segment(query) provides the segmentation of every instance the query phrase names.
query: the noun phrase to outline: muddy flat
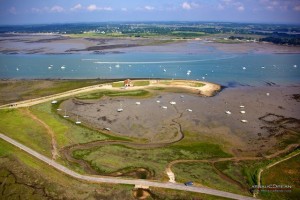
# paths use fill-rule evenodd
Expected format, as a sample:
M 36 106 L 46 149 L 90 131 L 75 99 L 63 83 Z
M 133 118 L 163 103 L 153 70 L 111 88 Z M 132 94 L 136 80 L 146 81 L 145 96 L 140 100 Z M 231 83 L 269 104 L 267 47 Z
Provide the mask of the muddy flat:
M 198 95 L 179 93 L 161 93 L 153 97 L 140 99 L 120 97 L 114 98 L 108 97 L 104 97 L 98 100 L 88 101 L 69 99 L 62 104 L 62 108 L 67 110 L 69 115 L 74 118 L 78 115 L 80 120 L 89 125 L 100 129 L 109 128 L 111 132 L 125 136 L 145 139 L 149 142 L 164 142 L 176 140 L 179 136 L 178 127 L 176 123 L 180 123 L 184 132 L 190 132 L 197 133 L 199 139 L 205 141 L 215 141 L 218 137 L 218 142 L 223 144 L 225 148 L 230 146 L 233 153 L 245 156 L 254 156 L 259 152 L 262 154 L 269 152 L 286 129 L 276 130 L 274 135 L 271 129 L 277 127 L 276 123 L 271 124 L 261 119 L 265 117 L 273 119 L 272 121 L 278 121 L 276 116 L 281 116 L 286 119 L 290 120 L 288 125 L 295 130 L 299 130 L 300 109 L 297 101 L 293 97 L 294 92 L 299 90 L 299 86 L 277 86 L 275 87 L 249 87 L 229 88 L 212 97 L 202 97 Z M 268 114 L 274 115 L 275 117 L 268 117 Z M 117 109 L 123 109 L 120 113 Z M 231 115 L 225 112 L 230 111 Z M 246 123 L 241 121 L 246 119 Z

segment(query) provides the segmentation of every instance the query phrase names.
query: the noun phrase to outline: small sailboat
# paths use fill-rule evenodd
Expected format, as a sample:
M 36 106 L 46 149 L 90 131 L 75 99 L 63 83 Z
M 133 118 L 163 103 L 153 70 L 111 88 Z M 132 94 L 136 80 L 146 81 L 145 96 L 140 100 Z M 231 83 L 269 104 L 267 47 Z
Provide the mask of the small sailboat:
M 172 105 L 176 105 L 176 102 L 175 101 L 171 101 L 170 104 Z
M 292 66 L 295 68 L 297 68 L 297 65 Z
M 121 102 L 120 104 L 120 108 L 117 109 L 117 112 L 122 112 L 123 110 Z
M 55 104 L 58 102 L 55 100 L 54 100 L 50 103 Z
M 160 101 L 158 100 L 155 102 L 160 103 Z
M 62 68 L 60 69 L 64 70 L 65 69 L 65 65 L 64 65 L 60 67 Z
M 166 69 L 163 69 L 164 72 L 166 72 Z
M 246 70 L 246 67 L 241 68 L 244 70 Z
M 115 65 L 116 68 L 120 68 L 120 65 L 118 64 Z
M 111 129 L 107 127 L 105 128 L 103 129 L 107 131 L 108 131 L 112 130 Z
M 192 112 L 192 109 L 185 109 L 189 112 Z
M 240 111 L 241 114 L 245 114 L 246 112 L 247 111 L 242 111 L 244 110 Z
M 226 114 L 230 115 L 232 113 L 229 111 L 225 111 Z
M 69 116 L 68 116 L 65 108 L 65 113 L 63 117 L 65 118 L 69 118 Z
M 19 71 L 19 68 L 17 66 L 16 71 Z
M 140 102 L 136 102 L 136 105 L 140 105 L 141 103 Z
M 163 109 L 167 109 L 167 106 L 162 106 Z
M 248 123 L 248 121 L 243 119 L 243 120 L 240 121 L 243 123 Z
M 245 106 L 244 105 L 240 105 L 240 108 L 245 108 Z

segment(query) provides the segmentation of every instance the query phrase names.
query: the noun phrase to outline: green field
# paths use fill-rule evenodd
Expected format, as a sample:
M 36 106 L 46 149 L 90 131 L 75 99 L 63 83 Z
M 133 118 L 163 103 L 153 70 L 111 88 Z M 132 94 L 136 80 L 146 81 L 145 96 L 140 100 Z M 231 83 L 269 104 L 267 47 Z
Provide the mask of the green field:
M 0 132 L 14 139 L 43 154 L 49 156 L 51 155 L 51 139 L 45 128 L 41 125 L 26 115 L 25 109 L 2 109 L 0 112 Z
M 104 96 L 115 97 L 121 96 L 132 97 L 149 97 L 150 95 L 150 93 L 148 91 L 144 90 L 135 90 L 125 91 L 127 90 L 119 91 L 110 91 L 106 90 L 108 91 L 103 91 L 91 93 L 83 95 L 80 95 L 75 98 L 82 99 L 99 99 Z
M 292 199 L 298 199 L 300 195 L 300 155 L 298 155 L 286 161 L 280 163 L 264 171 L 262 175 L 262 180 L 261 180 L 263 185 L 277 184 L 278 185 L 288 185 L 292 186 L 292 192 L 262 192 L 260 193 L 260 197 L 266 199 L 281 199 L 285 200 Z
M 0 105 L 18 101 L 24 100 L 41 97 L 55 94 L 79 88 L 88 86 L 116 81 L 117 80 L 106 80 L 88 79 L 86 80 L 16 80 L 0 81 Z

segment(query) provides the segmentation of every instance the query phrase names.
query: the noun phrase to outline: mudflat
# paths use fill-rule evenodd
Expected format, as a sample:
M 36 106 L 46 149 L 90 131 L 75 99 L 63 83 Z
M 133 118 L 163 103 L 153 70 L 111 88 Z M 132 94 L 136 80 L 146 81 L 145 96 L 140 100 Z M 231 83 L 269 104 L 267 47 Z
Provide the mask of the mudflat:
M 300 111 L 299 102 L 296 97 L 300 87 L 299 85 L 289 86 L 276 86 L 227 88 L 213 97 L 200 96 L 196 94 L 161 92 L 156 93 L 156 95 L 148 98 L 122 97 L 111 97 L 105 96 L 98 100 L 90 100 L 70 99 L 64 102 L 61 106 L 62 110 L 61 115 L 66 108 L 68 114 L 75 120 L 77 115 L 82 122 L 98 129 L 102 129 L 109 128 L 110 132 L 124 136 L 128 136 L 141 139 L 145 139 L 147 143 L 176 141 L 180 136 L 179 123 L 184 133 L 192 132 L 197 134 L 197 139 L 205 141 L 217 142 L 221 144 L 231 152 L 238 156 L 249 156 L 266 155 L 281 148 L 282 142 L 293 136 L 293 130 L 299 130 L 300 126 Z M 117 109 L 123 109 L 120 113 Z M 177 102 L 173 105 L 171 102 Z

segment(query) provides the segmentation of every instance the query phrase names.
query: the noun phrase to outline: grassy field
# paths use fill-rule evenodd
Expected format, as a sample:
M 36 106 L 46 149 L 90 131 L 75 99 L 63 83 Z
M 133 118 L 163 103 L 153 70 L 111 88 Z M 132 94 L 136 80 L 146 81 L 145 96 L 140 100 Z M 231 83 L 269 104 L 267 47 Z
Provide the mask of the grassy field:
M 67 176 L 55 170 L 51 167 L 39 161 L 2 140 L 0 140 L 0 192 L 0 199 L 19 199 L 20 195 L 24 199 L 100 199 L 134 199 L 132 195 L 132 190 L 133 186 L 123 185 L 97 184 L 82 182 Z
M 89 80 L 12 80 L 0 81 L 0 105 L 18 101 L 50 95 L 63 92 L 70 90 L 92 85 L 116 81 L 117 80 L 102 80 L 93 79 Z
M 86 128 L 83 126 L 78 126 L 73 122 L 65 119 L 56 114 L 56 109 L 55 109 L 57 105 L 53 105 L 49 102 L 50 103 L 45 103 L 34 106 L 30 108 L 33 113 L 42 120 L 53 129 L 59 148 L 67 145 L 80 143 L 84 143 L 92 141 L 99 140 L 109 139 L 109 137 L 102 133 L 98 131 Z
M 119 91 L 110 91 L 106 90 L 108 91 L 103 91 L 92 93 L 87 94 L 78 96 L 75 98 L 82 99 L 98 99 L 104 96 L 115 97 L 121 96 L 132 97 L 147 97 L 151 95 L 148 91 L 144 90 L 135 90 L 125 91 L 127 90 Z
M 135 81 L 133 81 L 133 85 L 136 86 L 148 86 L 150 83 L 150 81 L 145 81 L 139 80 L 141 81 L 137 80 Z
M 225 180 L 217 174 L 210 163 L 181 163 L 174 165 L 172 169 L 176 176 L 176 181 L 183 182 L 192 181 L 197 184 L 207 186 L 211 188 L 219 189 L 225 191 L 242 194 L 247 195 L 251 194 L 250 193 L 246 191 L 241 190 L 240 187 Z
M 137 149 L 131 148 L 121 145 L 115 145 L 105 146 L 84 150 L 78 150 L 73 153 L 74 157 L 78 159 L 82 159 L 86 161 L 96 170 L 100 173 L 105 174 L 114 172 L 129 167 L 144 168 L 148 169 L 154 173 L 154 179 L 163 180 L 167 179 L 166 175 L 164 171 L 168 163 L 174 160 L 183 159 L 203 159 L 219 157 L 230 157 L 230 154 L 225 152 L 216 144 L 201 142 L 196 141 L 192 142 L 193 138 L 185 138 L 181 142 L 171 145 L 167 147 L 151 149 Z
M 0 110 L 0 132 L 16 140 L 45 155 L 50 156 L 51 154 L 51 139 L 46 129 L 27 115 L 24 108 L 22 109 L 16 109 L 12 110 L 10 109 L 6 109 Z
M 132 200 L 136 199 L 133 195 L 133 186 L 120 184 L 116 185 L 108 184 L 96 184 L 79 181 L 69 177 L 55 170 L 46 164 L 39 161 L 20 150 L 0 139 L 0 199 L 19 199 L 20 195 L 24 199 L 40 200 L 47 199 L 88 199 L 92 200 L 101 199 L 125 199 Z M 185 200 L 196 199 L 219 200 L 226 199 L 209 195 L 180 191 L 156 188 L 151 188 L 151 195 L 147 198 L 148 200 L 161 199 L 176 199 Z
M 292 186 L 292 192 L 261 192 L 259 196 L 260 198 L 267 199 L 287 199 L 285 200 L 292 199 L 299 199 L 300 193 L 300 155 L 298 155 L 294 157 L 264 171 L 262 175 L 262 184 L 265 185 L 275 184 L 280 185 L 288 185 Z

